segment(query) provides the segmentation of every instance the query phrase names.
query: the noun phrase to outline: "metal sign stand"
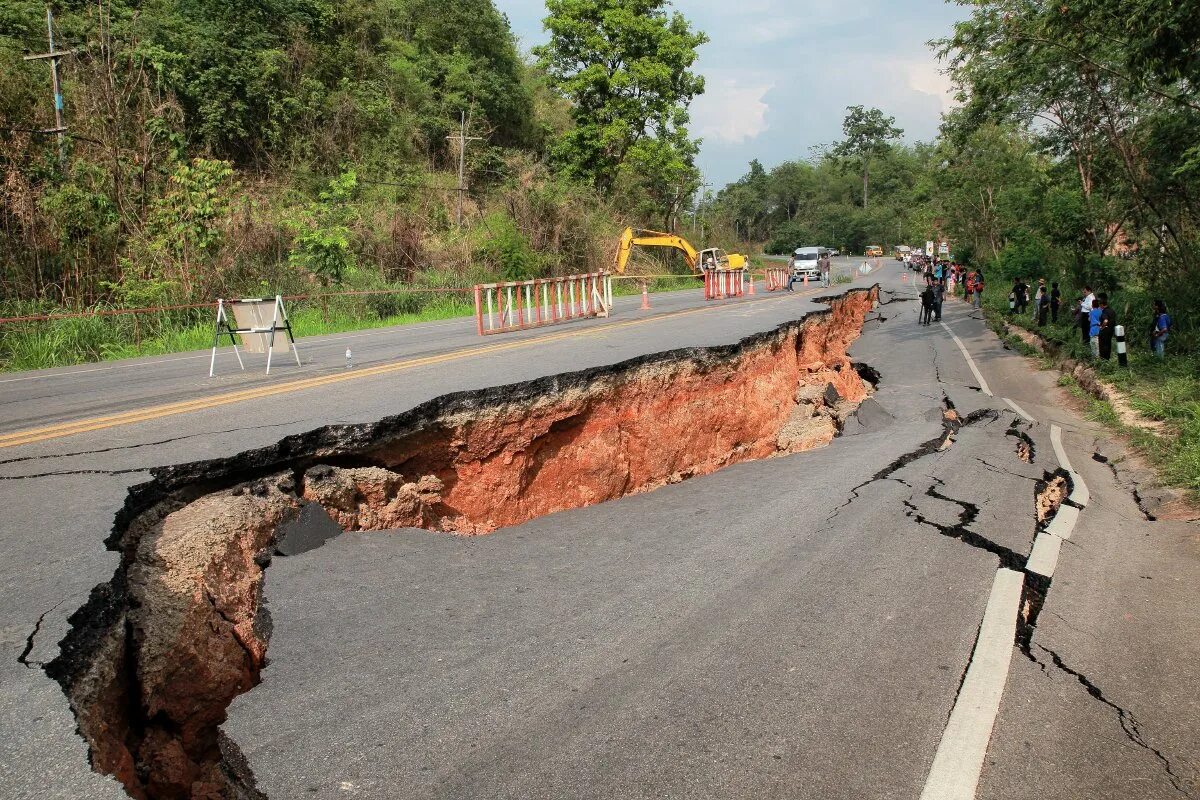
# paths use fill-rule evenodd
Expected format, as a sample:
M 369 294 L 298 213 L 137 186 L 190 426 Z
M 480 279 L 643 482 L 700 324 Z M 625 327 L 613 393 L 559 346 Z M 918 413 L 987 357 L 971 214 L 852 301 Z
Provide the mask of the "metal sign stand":
M 238 348 L 237 336 L 241 334 L 243 348 L 248 352 L 266 352 L 266 374 L 269 375 L 277 331 L 286 333 L 290 349 L 296 360 L 297 366 L 302 366 L 293 334 L 281 295 L 276 295 L 273 301 L 262 298 L 228 300 L 218 299 L 218 304 L 210 366 L 209 377 L 214 377 L 216 351 L 222 336 L 229 337 L 240 366 L 244 371 L 245 367 Z M 272 303 L 273 309 L 270 319 L 266 319 L 262 313 L 266 303 Z M 231 312 L 233 316 L 232 325 L 229 316 Z

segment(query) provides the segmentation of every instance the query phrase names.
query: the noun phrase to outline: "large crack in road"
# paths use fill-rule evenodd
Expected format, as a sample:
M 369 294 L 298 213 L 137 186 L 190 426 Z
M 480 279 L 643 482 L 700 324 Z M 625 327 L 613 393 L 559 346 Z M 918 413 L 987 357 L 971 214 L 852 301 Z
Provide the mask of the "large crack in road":
M 644 492 L 739 463 L 828 445 L 878 376 L 846 355 L 878 295 L 872 288 L 829 300 L 829 309 L 728 346 L 654 354 L 612 366 L 443 397 L 374 424 L 332 426 L 285 438 L 275 445 L 223 459 L 156 469 L 152 481 L 132 487 L 106 544 L 122 556 L 114 578 L 94 589 L 86 605 L 74 613 L 59 656 L 44 668 L 65 689 L 95 770 L 117 777 L 132 798 L 262 798 L 239 747 L 220 731 L 230 701 L 259 684 L 272 624 L 262 599 L 263 575 L 274 557 L 315 547 L 344 530 L 386 530 L 409 527 L 476 535 L 559 511 Z

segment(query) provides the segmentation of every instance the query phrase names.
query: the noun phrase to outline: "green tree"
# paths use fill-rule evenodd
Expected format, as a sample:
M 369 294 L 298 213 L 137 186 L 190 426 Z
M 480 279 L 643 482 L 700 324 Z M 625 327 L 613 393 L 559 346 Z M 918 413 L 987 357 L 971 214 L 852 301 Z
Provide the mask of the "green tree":
M 858 164 L 862 175 L 862 206 L 865 210 L 868 205 L 868 188 L 871 159 L 888 151 L 891 142 L 900 138 L 903 134 L 903 130 L 895 126 L 895 117 L 887 117 L 878 109 L 865 109 L 862 105 L 848 107 L 843 126 L 844 139 L 833 148 L 833 154 Z
M 704 79 L 691 71 L 699 47 L 709 40 L 705 34 L 695 31 L 680 13 L 668 13 L 666 0 L 548 0 L 544 23 L 551 40 L 534 51 L 552 86 L 571 102 L 574 126 L 561 137 L 554 150 L 555 159 L 570 177 L 588 181 L 604 193 L 612 188 L 629 156 L 643 140 L 653 137 L 675 150 L 682 162 L 690 163 L 694 146 L 687 142 L 688 105 L 704 88 Z

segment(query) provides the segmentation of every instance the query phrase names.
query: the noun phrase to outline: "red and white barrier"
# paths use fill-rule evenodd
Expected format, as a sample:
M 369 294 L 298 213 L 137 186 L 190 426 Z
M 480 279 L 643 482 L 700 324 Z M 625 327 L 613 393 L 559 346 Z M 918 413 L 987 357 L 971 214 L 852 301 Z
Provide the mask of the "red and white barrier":
M 707 270 L 704 274 L 705 299 L 709 300 L 743 296 L 745 288 L 745 271 L 740 269 L 736 270 L 718 270 Z
M 514 282 L 475 285 L 474 290 L 478 334 L 485 335 L 546 326 L 583 318 L 609 317 L 612 307 L 612 279 L 606 272 L 588 274 Z
M 788 270 L 781 268 L 767 268 L 764 273 L 766 289 L 769 293 L 786 289 L 787 283 L 789 279 Z

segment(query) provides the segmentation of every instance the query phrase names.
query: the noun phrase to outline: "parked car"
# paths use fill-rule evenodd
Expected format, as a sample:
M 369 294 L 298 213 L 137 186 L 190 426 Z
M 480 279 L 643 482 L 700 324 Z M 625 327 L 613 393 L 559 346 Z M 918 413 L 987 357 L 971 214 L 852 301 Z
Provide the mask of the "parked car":
M 820 275 L 818 263 L 822 256 L 830 255 L 830 251 L 825 247 L 812 246 L 798 248 L 794 251 L 793 260 L 792 276 L 799 279 L 806 277 L 810 279 L 819 279 Z

